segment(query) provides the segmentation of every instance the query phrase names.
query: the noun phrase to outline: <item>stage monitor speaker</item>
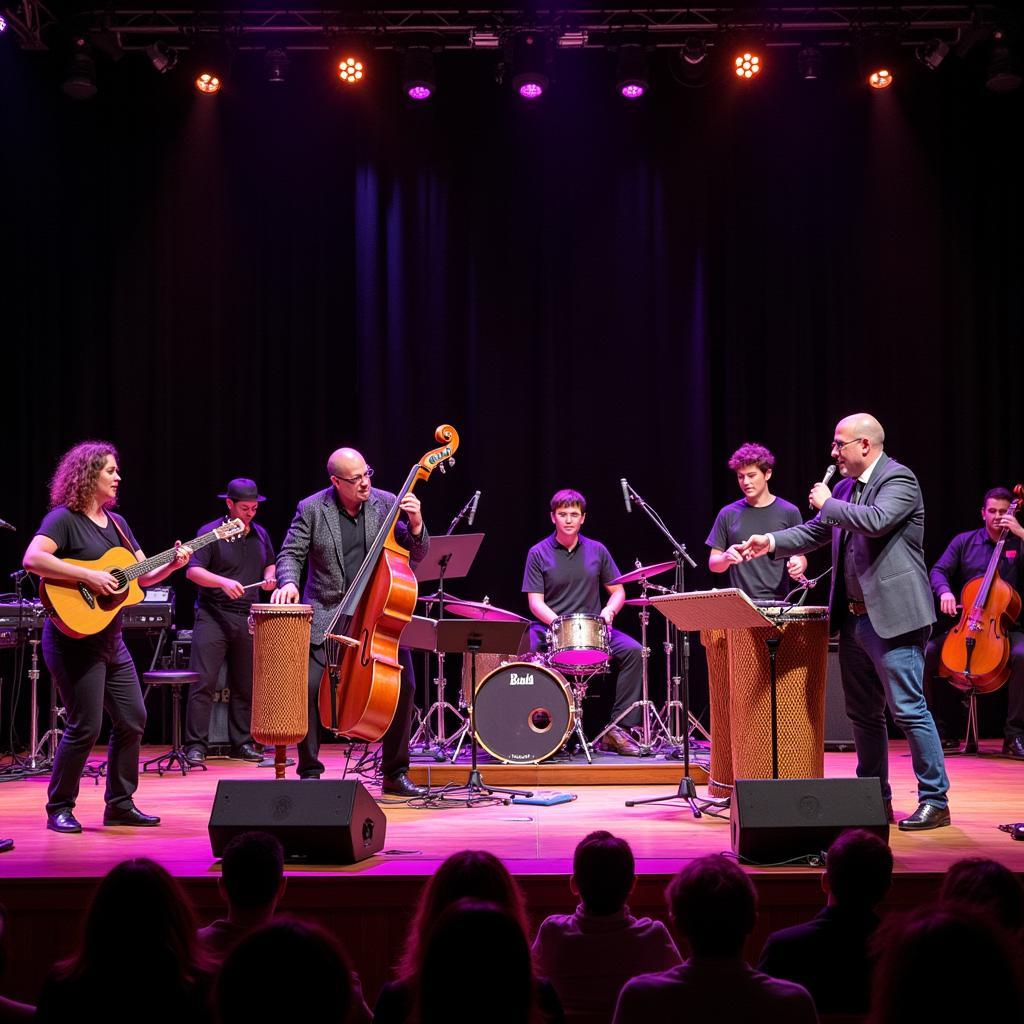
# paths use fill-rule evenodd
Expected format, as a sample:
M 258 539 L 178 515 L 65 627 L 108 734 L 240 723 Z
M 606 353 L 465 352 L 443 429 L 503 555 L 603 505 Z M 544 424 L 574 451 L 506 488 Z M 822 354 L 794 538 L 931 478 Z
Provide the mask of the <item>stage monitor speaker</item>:
M 842 686 L 837 643 L 830 641 L 828 653 L 825 703 L 824 746 L 827 751 L 841 751 L 853 749 L 854 743 L 852 725 L 846 713 L 844 692 Z
M 218 784 L 208 826 L 213 855 L 219 858 L 231 837 L 247 831 L 261 831 L 277 836 L 287 858 L 302 858 L 313 863 L 346 864 L 361 861 L 380 851 L 385 843 L 386 819 L 383 811 L 360 782 L 349 780 L 222 780 Z
M 845 778 L 841 779 L 795 779 L 761 780 L 737 779 L 732 800 L 731 819 L 732 848 L 741 861 L 762 865 L 777 864 L 819 854 L 843 831 L 850 828 L 863 828 L 888 841 L 889 830 L 879 778 Z

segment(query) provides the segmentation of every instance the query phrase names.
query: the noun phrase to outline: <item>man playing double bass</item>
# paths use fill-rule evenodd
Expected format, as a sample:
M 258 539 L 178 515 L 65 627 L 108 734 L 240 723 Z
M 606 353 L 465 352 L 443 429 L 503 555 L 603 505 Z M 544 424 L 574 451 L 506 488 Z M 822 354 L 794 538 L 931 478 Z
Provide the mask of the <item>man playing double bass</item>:
M 359 451 L 341 447 L 330 456 L 327 465 L 331 486 L 301 500 L 277 558 L 278 589 L 271 595 L 271 604 L 299 603 L 299 583 L 304 567 L 309 567 L 302 599 L 313 608 L 309 665 L 309 730 L 298 746 L 298 777 L 318 780 L 325 768 L 318 756 L 320 721 L 318 703 L 319 685 L 325 666 L 325 634 L 350 582 L 354 579 L 380 527 L 397 501 L 408 521 L 395 523 L 395 540 L 410 551 L 410 563 L 413 567 L 425 558 L 430 543 L 418 499 L 411 492 L 398 500 L 394 494 L 371 487 L 372 471 Z M 382 739 L 383 793 L 409 797 L 424 795 L 428 790 L 412 783 L 408 776 L 410 727 L 415 683 L 412 657 L 407 648 L 400 648 L 401 682 L 396 713 Z
M 1010 532 L 997 566 L 998 575 L 1019 593 L 1024 576 L 1020 567 L 1024 552 L 1024 527 L 1008 512 L 1013 496 L 1007 488 L 997 487 L 986 492 L 981 511 L 983 527 L 956 535 L 930 572 L 930 582 L 943 614 L 956 618 L 959 594 L 969 581 L 985 574 L 1003 528 Z M 1002 752 L 1015 759 L 1024 760 L 1024 631 L 1019 619 L 1008 633 L 1011 669 L 1008 684 L 1008 710 Z M 938 676 L 942 647 L 946 636 L 944 632 L 931 638 L 926 651 L 925 664 L 926 691 L 944 746 L 956 746 L 954 732 L 960 701 L 958 691 L 948 680 Z

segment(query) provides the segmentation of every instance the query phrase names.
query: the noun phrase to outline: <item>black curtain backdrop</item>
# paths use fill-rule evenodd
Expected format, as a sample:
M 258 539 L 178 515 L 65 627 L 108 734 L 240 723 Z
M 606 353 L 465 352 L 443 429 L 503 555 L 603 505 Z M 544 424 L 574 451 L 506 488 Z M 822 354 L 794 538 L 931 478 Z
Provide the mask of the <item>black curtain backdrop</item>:
M 122 508 L 148 553 L 190 536 L 222 507 L 214 497 L 234 475 L 252 475 L 269 498 L 260 517 L 279 544 L 298 499 L 326 485 L 325 457 L 342 443 L 357 446 L 377 470 L 374 483 L 393 490 L 446 421 L 463 437 L 454 470 L 421 486 L 426 519 L 436 534 L 476 489 L 483 491 L 476 527 L 488 535 L 470 578 L 450 584 L 454 593 L 526 611 L 519 587 L 526 549 L 551 530 L 546 503 L 555 488 L 576 486 L 589 497 L 587 532 L 607 543 L 622 568 L 671 556 L 665 541 L 641 513 L 625 514 L 617 481 L 624 475 L 654 505 L 699 564 L 687 587 L 712 586 L 704 542 L 718 507 L 740 495 L 725 461 L 742 441 L 765 442 L 779 458 L 772 489 L 800 505 L 827 465 L 834 422 L 849 412 L 871 410 L 886 426 L 888 452 L 917 471 L 926 495 L 928 559 L 935 560 L 954 532 L 975 527 L 984 490 L 1024 476 L 1019 451 L 1024 213 L 1018 153 L 1024 95 L 991 96 L 966 71 L 905 73 L 886 94 L 859 85 L 851 57 L 832 50 L 821 82 L 800 82 L 781 50 L 757 87 L 743 91 L 726 76 L 699 90 L 680 87 L 660 53 L 651 101 L 629 110 L 612 92 L 613 57 L 603 52 L 558 53 L 552 92 L 532 109 L 495 84 L 492 57 L 480 52 L 449 54 L 440 62 L 437 101 L 417 110 L 402 102 L 388 55 L 377 57 L 362 92 L 337 88 L 322 54 L 295 59 L 286 86 L 264 83 L 260 61 L 238 57 L 223 95 L 198 96 L 183 73 L 159 78 L 138 53 L 101 69 L 100 96 L 86 104 L 62 97 L 47 59 L 5 46 L 1 65 L 3 391 L 8 459 L 0 511 L 19 533 L 0 532 L 0 567 L 12 572 L 46 507 L 46 482 L 60 453 L 83 437 L 110 438 L 122 452 Z M 179 575 L 179 625 L 189 625 L 191 586 Z

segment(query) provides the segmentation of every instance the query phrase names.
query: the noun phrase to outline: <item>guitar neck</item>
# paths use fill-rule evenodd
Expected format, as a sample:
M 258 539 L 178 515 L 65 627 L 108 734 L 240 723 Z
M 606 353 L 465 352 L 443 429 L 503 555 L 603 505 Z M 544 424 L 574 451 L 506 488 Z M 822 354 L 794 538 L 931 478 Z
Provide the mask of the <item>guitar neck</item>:
M 129 580 L 136 579 L 172 561 L 177 549 L 173 547 L 162 552 L 152 556 L 123 570 L 125 577 Z M 218 536 L 216 529 L 185 543 L 194 551 L 195 551 L 217 540 Z

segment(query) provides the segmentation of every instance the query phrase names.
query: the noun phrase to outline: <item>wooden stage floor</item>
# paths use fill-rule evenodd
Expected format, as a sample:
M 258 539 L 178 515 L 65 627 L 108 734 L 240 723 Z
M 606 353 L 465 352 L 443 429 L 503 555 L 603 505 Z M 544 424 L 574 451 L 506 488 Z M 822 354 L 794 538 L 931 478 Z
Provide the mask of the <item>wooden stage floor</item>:
M 631 903 L 635 911 L 663 917 L 663 891 L 668 878 L 686 861 L 708 853 L 730 851 L 729 821 L 705 817 L 697 820 L 678 802 L 626 809 L 625 799 L 672 793 L 681 768 L 676 764 L 669 779 L 663 766 L 657 783 L 626 785 L 541 784 L 577 794 L 575 801 L 554 806 L 498 805 L 418 810 L 386 799 L 387 833 L 384 852 L 362 863 L 345 866 L 291 865 L 284 909 L 313 915 L 343 935 L 371 996 L 383 981 L 398 950 L 409 911 L 424 880 L 448 854 L 467 847 L 485 848 L 500 856 L 524 886 L 534 920 L 573 907 L 567 886 L 574 846 L 588 832 L 602 827 L 626 838 L 634 849 L 640 882 Z M 143 776 L 136 801 L 143 810 L 163 816 L 157 829 L 103 828 L 103 785 L 85 779 L 76 813 L 86 829 L 82 835 L 58 835 L 44 829 L 45 777 L 0 784 L 0 837 L 13 837 L 16 849 L 0 856 L 0 899 L 11 911 L 13 958 L 8 975 L 27 996 L 52 956 L 67 949 L 96 878 L 123 859 L 136 856 L 154 857 L 182 881 L 206 921 L 221 910 L 215 882 L 220 868 L 211 853 L 206 823 L 218 779 L 271 779 L 271 770 L 231 760 L 211 759 L 208 772 Z M 897 871 L 890 905 L 905 907 L 932 896 L 949 864 L 965 856 L 993 856 L 1024 876 L 1024 846 L 997 829 L 997 824 L 1024 820 L 1024 764 L 1003 757 L 950 757 L 952 827 L 921 834 L 890 833 Z M 749 868 L 759 891 L 762 909 L 752 955 L 766 931 L 812 915 L 821 902 L 818 870 L 799 868 Z M 897 818 L 916 807 L 915 784 L 905 743 L 896 742 L 890 753 Z M 851 776 L 855 765 L 852 753 L 829 754 L 825 759 L 827 777 Z M 326 746 L 328 777 L 340 778 L 343 748 Z M 988 739 L 981 746 L 995 753 L 999 742 Z M 147 748 L 144 759 L 163 751 Z

